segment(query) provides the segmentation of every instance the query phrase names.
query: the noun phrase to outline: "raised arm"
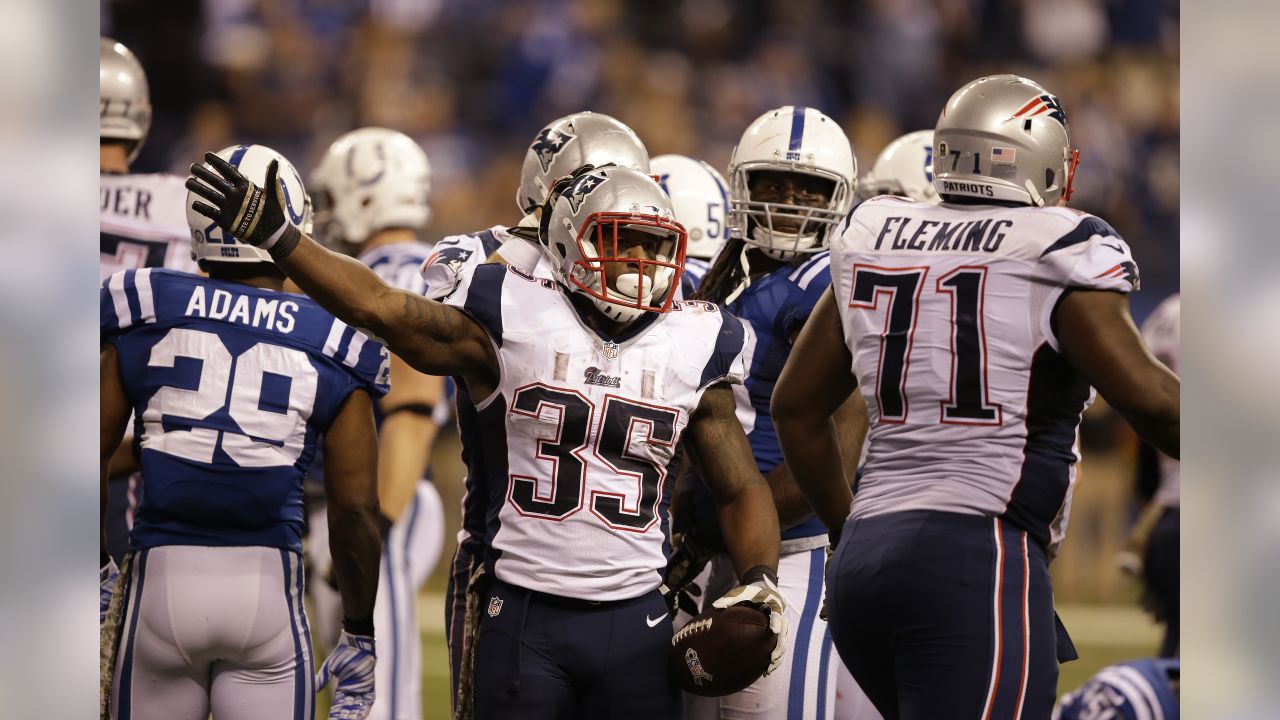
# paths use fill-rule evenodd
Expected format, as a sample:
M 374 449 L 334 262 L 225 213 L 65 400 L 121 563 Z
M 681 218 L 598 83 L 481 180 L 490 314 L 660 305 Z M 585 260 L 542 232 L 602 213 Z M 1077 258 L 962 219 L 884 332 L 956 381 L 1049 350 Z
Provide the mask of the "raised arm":
M 112 458 L 119 446 L 127 424 L 131 408 L 122 384 L 117 351 L 114 345 L 104 344 L 100 352 L 100 549 L 102 564 L 106 566 L 106 517 L 108 501 L 108 481 Z
M 1141 437 L 1169 456 L 1178 459 L 1180 448 L 1180 379 L 1152 354 L 1142 339 L 1130 316 L 1127 297 L 1120 293 L 1100 290 L 1072 290 L 1060 301 L 1054 316 L 1056 330 L 1064 356 L 1112 406 L 1126 418 Z
M 395 522 L 413 499 L 418 483 L 425 474 L 438 427 L 432 417 L 433 408 L 444 400 L 444 379 L 417 372 L 394 354 L 391 358 L 390 391 L 379 401 L 382 419 L 379 431 L 378 470 L 379 498 L 383 515 Z
M 797 487 L 835 538 L 838 534 L 853 502 L 844 456 L 850 456 L 855 464 L 861 439 L 856 436 L 856 414 L 860 406 L 865 418 L 865 405 L 849 398 L 858 385 L 852 371 L 852 360 L 845 343 L 833 292 L 829 288 L 819 301 L 796 342 L 773 393 L 771 411 L 784 457 Z M 833 417 L 848 402 L 843 413 L 854 435 L 845 444 L 860 443 L 842 452 L 841 435 Z
M 314 300 L 348 324 L 367 331 L 386 342 L 389 349 L 419 371 L 435 375 L 457 375 L 472 380 L 493 380 L 497 373 L 496 353 L 481 327 L 458 310 L 390 286 L 357 260 L 326 250 L 288 221 L 285 215 L 281 186 L 276 180 L 278 161 L 271 162 L 265 184 L 274 191 L 265 192 L 215 153 L 205 153 L 206 165 L 192 164 L 186 187 L 209 202 L 194 201 L 191 208 L 217 222 L 227 234 L 268 251 L 279 268 Z

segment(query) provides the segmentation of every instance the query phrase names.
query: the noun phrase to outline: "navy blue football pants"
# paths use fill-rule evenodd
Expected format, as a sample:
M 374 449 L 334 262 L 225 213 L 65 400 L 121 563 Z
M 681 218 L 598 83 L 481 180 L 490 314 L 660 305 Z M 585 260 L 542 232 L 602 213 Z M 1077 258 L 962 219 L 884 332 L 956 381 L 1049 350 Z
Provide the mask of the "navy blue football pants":
M 910 511 L 848 521 L 827 573 L 829 625 L 839 655 L 886 720 L 1049 718 L 1055 698 L 1059 656 L 1069 660 L 1075 653 L 1055 617 L 1044 549 L 1023 531 L 998 518 L 929 511 Z
M 474 707 L 476 720 L 593 720 L 602 718 L 660 720 L 681 717 L 680 693 L 667 677 L 666 656 L 674 628 L 664 601 L 656 590 L 633 600 L 594 603 L 533 592 L 489 578 L 480 599 L 481 620 L 478 632 Z

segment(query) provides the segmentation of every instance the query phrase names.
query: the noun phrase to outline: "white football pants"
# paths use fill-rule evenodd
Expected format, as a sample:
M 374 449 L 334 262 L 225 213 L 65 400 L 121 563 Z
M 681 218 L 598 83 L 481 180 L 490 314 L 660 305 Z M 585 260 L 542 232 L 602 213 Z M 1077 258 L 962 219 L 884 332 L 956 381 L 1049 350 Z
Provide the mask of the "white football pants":
M 314 710 L 313 657 L 303 600 L 303 567 L 298 553 L 262 547 L 163 546 L 136 553 L 128 579 L 127 594 L 112 691 L 112 716 L 118 720 L 206 720 L 211 714 L 219 720 L 311 720 Z

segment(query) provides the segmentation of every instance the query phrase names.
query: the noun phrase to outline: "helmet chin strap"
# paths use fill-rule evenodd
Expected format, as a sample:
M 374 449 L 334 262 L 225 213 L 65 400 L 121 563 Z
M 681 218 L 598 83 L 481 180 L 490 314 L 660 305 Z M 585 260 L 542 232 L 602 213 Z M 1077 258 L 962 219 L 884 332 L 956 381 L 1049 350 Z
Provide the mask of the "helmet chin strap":
M 741 295 L 751 285 L 751 279 L 747 248 L 749 247 L 744 247 L 739 255 L 740 264 L 743 271 L 743 280 L 726 297 L 724 301 L 724 305 L 729 305 Z
M 760 244 L 756 246 L 766 255 L 776 260 L 785 261 L 792 259 L 804 251 L 814 247 L 818 240 L 818 232 L 799 234 L 787 233 L 768 229 L 758 224 L 752 231 L 752 238 Z M 774 242 L 779 239 L 789 242 L 791 248 L 780 248 L 774 246 Z
M 1038 207 L 1042 207 L 1045 205 L 1045 201 L 1042 195 L 1038 191 L 1031 180 L 1027 179 L 1023 184 L 1030 195 L 1034 205 Z

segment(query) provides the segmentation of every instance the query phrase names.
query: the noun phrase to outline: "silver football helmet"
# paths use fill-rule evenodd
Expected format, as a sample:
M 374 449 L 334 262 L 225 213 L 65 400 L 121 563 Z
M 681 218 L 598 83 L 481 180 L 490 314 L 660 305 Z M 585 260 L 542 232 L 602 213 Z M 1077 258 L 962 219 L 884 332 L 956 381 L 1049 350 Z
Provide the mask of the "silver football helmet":
M 150 127 L 152 116 L 147 79 L 143 68 L 132 52 L 122 44 L 106 37 L 100 37 L 100 138 L 130 143 L 128 159 L 131 163 L 138 153 Z
M 613 321 L 631 322 L 648 312 L 670 311 L 682 272 L 687 236 L 684 227 L 675 221 L 670 198 L 647 173 L 624 167 L 608 166 L 585 170 L 556 184 L 538 236 L 555 269 L 559 281 L 571 291 L 586 295 L 601 313 Z
M 284 211 L 289 220 L 305 233 L 310 234 L 312 221 L 312 205 L 298 171 L 283 155 L 266 146 L 245 144 L 222 149 L 216 153 L 241 172 L 251 181 L 260 186 L 264 185 L 271 160 L 278 160 L 277 181 L 283 188 L 285 201 Z M 201 199 L 189 190 L 186 202 L 186 215 L 192 238 L 192 255 L 199 263 L 212 262 L 274 262 L 267 251 L 243 242 L 222 230 L 217 223 L 192 209 L 192 201 Z
M 982 77 L 969 83 L 953 94 L 942 111 L 934 135 L 935 187 L 942 197 L 957 196 L 1025 203 L 1036 206 L 1051 206 L 1070 199 L 1079 152 L 1071 147 L 1066 115 L 1057 97 L 1029 79 L 1010 74 Z
M 311 175 L 311 190 L 316 204 L 315 219 L 318 240 L 333 249 L 352 250 L 378 231 L 389 228 L 406 228 L 420 231 L 426 226 L 430 216 L 428 200 L 431 172 L 427 155 L 415 141 L 400 132 L 383 128 L 368 127 L 347 132 L 332 143 Z
M 880 195 L 894 195 L 908 197 L 925 203 L 936 203 L 940 200 L 934 187 L 933 130 L 922 130 L 906 134 L 894 140 L 878 156 L 872 168 L 859 182 L 858 191 L 861 197 L 868 198 Z
M 546 126 L 537 134 L 526 153 L 521 170 L 521 179 L 516 200 L 521 212 L 528 214 L 543 206 L 554 183 L 586 165 L 602 166 L 608 164 L 635 169 L 646 174 L 650 172 L 648 152 L 639 137 L 626 125 L 608 115 L 585 111 L 559 118 Z
M 848 138 L 836 122 L 816 109 L 799 106 L 784 106 L 769 111 L 752 122 L 735 148 L 728 168 L 731 211 L 729 217 L 731 233 L 776 259 L 791 260 L 801 254 L 818 252 L 826 248 L 830 231 L 850 209 L 856 184 L 856 161 Z M 833 184 L 829 200 L 822 206 L 758 201 L 750 196 L 750 175 L 760 171 L 795 173 L 818 177 Z

